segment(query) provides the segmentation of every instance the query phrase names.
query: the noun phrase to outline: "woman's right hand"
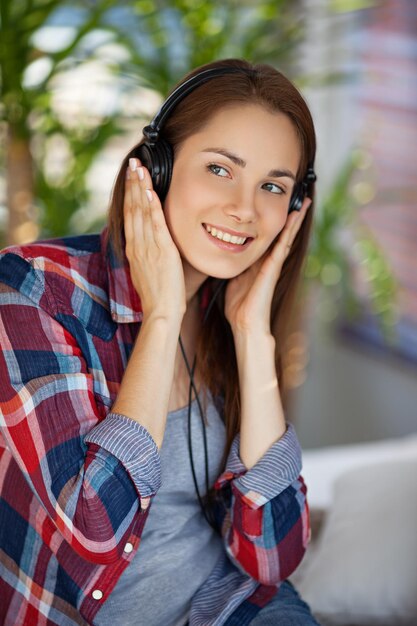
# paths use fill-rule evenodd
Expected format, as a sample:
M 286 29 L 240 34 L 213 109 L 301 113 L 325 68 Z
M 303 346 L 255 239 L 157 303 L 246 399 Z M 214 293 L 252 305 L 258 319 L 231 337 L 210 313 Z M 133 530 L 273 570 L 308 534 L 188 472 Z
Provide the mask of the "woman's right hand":
M 126 255 L 129 263 L 132 282 L 140 298 L 145 321 L 151 317 L 172 319 L 174 317 L 181 320 L 185 312 L 186 305 L 184 275 L 181 257 L 168 229 L 159 198 L 153 189 L 150 173 L 138 159 L 130 159 L 126 177 L 124 204 L 124 227 L 126 242 Z

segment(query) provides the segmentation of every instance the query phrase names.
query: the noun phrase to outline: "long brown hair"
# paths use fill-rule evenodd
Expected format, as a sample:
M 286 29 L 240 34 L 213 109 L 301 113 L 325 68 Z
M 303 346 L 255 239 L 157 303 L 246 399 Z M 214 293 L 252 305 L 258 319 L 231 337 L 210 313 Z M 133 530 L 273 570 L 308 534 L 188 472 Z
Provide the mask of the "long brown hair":
M 254 65 L 242 59 L 224 59 L 207 64 L 190 72 L 179 84 L 205 69 L 226 66 L 232 66 L 251 71 L 232 73 L 212 78 L 189 93 L 172 111 L 163 128 L 162 135 L 173 147 L 174 157 L 180 145 L 189 137 L 197 132 L 210 120 L 211 116 L 227 105 L 241 103 L 259 104 L 271 112 L 283 112 L 292 121 L 300 143 L 301 157 L 296 177 L 296 182 L 303 180 L 309 166 L 314 164 L 316 145 L 314 126 L 307 104 L 295 86 L 281 73 L 267 63 Z M 197 365 L 202 381 L 215 397 L 223 397 L 227 439 L 225 457 L 236 433 L 240 431 L 240 395 L 236 357 L 232 333 L 224 314 L 224 291 L 217 299 L 206 324 L 202 326 L 197 349 Z M 286 259 L 274 293 L 271 312 L 271 329 L 276 341 L 276 372 L 280 391 L 285 397 L 285 382 L 283 378 L 283 348 L 289 320 L 297 292 L 300 275 L 307 248 L 314 211 L 314 184 L 309 184 L 308 193 L 313 201 Z M 123 203 L 126 168 L 129 160 L 142 142 L 143 137 L 129 152 L 123 161 L 114 186 L 108 217 L 108 234 L 114 251 L 121 260 L 124 256 Z M 214 291 L 219 283 L 217 279 L 209 278 L 203 286 Z

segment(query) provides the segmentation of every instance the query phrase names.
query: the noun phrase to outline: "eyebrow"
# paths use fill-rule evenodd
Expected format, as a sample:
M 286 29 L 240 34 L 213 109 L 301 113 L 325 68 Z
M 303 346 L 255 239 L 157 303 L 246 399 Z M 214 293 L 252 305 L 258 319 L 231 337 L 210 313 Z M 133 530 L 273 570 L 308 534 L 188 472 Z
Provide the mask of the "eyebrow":
M 234 154 L 222 148 L 215 147 L 213 148 L 206 148 L 201 152 L 211 152 L 219 154 L 224 156 L 230 159 L 234 163 L 243 169 L 246 165 L 246 161 Z M 295 181 L 295 176 L 290 170 L 284 169 L 272 169 L 267 175 L 267 177 L 279 178 L 282 177 L 287 177 Z

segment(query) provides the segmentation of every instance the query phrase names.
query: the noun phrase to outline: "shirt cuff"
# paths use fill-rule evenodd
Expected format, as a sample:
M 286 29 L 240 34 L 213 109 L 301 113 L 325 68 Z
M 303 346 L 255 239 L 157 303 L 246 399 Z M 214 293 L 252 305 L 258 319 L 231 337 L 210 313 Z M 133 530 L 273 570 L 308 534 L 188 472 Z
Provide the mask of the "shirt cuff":
M 92 429 L 85 438 L 85 443 L 92 443 L 98 445 L 116 457 L 123 465 L 129 473 L 141 497 L 148 498 L 155 495 L 161 485 L 161 462 L 159 450 L 154 440 L 146 428 L 132 419 L 122 414 L 110 412 L 105 419 Z
M 252 508 L 258 508 L 278 495 L 294 482 L 300 475 L 302 465 L 301 454 L 301 448 L 294 428 L 292 424 L 287 423 L 287 429 L 283 436 L 275 442 L 251 469 L 247 470 L 239 455 L 240 434 L 235 435 L 226 464 L 225 471 L 217 482 L 219 487 L 223 483 L 231 480 L 234 491 L 240 493 L 246 503 Z

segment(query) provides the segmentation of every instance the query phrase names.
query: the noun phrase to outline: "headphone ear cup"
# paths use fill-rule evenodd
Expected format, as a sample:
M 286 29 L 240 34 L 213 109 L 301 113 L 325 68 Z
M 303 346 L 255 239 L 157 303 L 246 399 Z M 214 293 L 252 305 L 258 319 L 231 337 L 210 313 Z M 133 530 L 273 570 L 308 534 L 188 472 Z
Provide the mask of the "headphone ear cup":
M 295 186 L 292 194 L 288 210 L 288 214 L 294 211 L 300 211 L 305 197 L 306 191 L 306 186 L 304 183 L 300 183 Z
M 154 143 L 145 142 L 140 145 L 137 151 L 137 156 L 145 167 L 149 170 L 152 179 L 153 187 L 162 203 L 168 192 L 172 176 L 173 164 L 173 151 L 171 145 L 163 139 L 159 139 Z

